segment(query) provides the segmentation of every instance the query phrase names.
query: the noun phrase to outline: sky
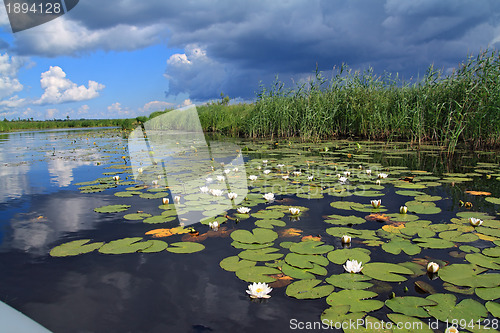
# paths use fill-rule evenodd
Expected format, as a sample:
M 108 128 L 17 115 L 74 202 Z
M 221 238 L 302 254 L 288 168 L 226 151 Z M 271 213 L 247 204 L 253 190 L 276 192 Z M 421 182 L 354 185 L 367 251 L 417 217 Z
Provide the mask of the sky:
M 500 0 L 273 0 L 168 1 L 160 0 L 81 0 L 71 11 L 49 22 L 27 30 L 13 33 L 4 6 L 0 6 L 0 119 L 30 119 L 131 118 L 170 108 L 176 108 L 191 104 L 199 105 L 220 98 L 221 92 L 237 101 L 254 101 L 262 83 L 268 86 L 278 77 L 290 87 L 310 79 L 317 67 L 327 77 L 343 63 L 354 69 L 373 68 L 376 73 L 396 73 L 406 80 L 422 77 L 430 65 L 447 73 L 471 55 L 486 49 L 494 50 L 500 47 Z

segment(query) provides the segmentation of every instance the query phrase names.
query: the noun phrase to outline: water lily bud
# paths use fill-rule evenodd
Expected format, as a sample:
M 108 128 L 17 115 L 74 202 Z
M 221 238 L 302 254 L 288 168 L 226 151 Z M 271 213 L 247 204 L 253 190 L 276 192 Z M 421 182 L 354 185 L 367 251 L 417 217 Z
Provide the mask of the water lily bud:
M 477 218 L 471 217 L 469 219 L 469 223 L 473 226 L 475 227 L 480 226 L 483 222 L 482 220 Z
M 407 214 L 408 208 L 407 206 L 401 206 L 400 209 L 400 214 Z
M 371 200 L 371 205 L 375 208 L 379 208 L 381 205 L 381 200 L 379 199 L 377 200 Z
M 341 242 L 344 244 L 349 244 L 351 241 L 351 237 L 347 235 L 343 235 L 341 239 Z
M 169 198 L 162 198 L 162 202 L 164 206 L 165 205 L 169 204 Z
M 113 176 L 113 180 L 115 181 L 119 181 L 120 177 L 118 176 Z
M 438 272 L 438 271 L 440 267 L 437 263 L 433 262 L 429 262 L 427 266 L 427 271 L 430 273 L 434 273 Z
M 181 197 L 179 196 L 175 196 L 174 198 L 174 202 L 179 203 L 181 199 Z
M 299 214 L 300 213 L 300 209 L 299 208 L 291 207 L 289 209 L 290 214 L 295 216 Z

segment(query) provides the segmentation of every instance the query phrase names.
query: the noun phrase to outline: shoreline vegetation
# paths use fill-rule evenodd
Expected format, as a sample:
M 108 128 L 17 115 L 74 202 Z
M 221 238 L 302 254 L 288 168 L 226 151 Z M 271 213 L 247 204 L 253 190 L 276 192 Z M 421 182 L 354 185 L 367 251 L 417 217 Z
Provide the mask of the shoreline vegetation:
M 197 107 L 201 124 L 205 132 L 237 137 L 278 139 L 283 138 L 298 138 L 304 141 L 312 141 L 328 139 L 352 138 L 368 140 L 407 141 L 418 144 L 432 142 L 443 146 L 452 154 L 459 143 L 473 149 L 482 148 L 499 148 L 500 142 L 500 52 L 485 50 L 474 56 L 470 56 L 452 72 L 446 75 L 431 65 L 423 78 L 412 82 L 407 82 L 392 74 L 376 75 L 371 67 L 362 71 L 355 71 L 344 64 L 333 70 L 331 79 L 327 79 L 318 70 L 309 82 L 289 88 L 277 78 L 271 87 L 261 86 L 255 102 L 251 103 L 230 104 L 230 97 L 221 95 L 221 100 Z M 134 119 L 77 120 L 43 121 L 0 121 L 0 131 L 65 127 L 83 127 L 116 126 L 126 129 L 130 129 L 145 121 L 170 111 L 166 110 L 151 113 L 149 117 L 138 117 Z

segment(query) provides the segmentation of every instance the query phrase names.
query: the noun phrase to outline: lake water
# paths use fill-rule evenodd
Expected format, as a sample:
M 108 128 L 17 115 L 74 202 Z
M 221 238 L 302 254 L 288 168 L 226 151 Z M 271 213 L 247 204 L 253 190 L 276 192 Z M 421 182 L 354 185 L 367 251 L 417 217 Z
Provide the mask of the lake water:
M 453 313 L 447 319 L 468 319 L 493 328 L 499 314 L 500 280 L 500 236 L 500 158 L 497 152 L 466 152 L 449 159 L 438 147 L 346 141 L 307 143 L 280 141 L 208 140 L 208 146 L 198 138 L 180 138 L 160 146 L 153 139 L 129 138 L 117 129 L 95 129 L 8 133 L 0 135 L 0 299 L 55 332 L 283 332 L 321 321 L 321 314 L 329 308 L 323 319 L 345 320 L 372 317 L 388 322 L 417 317 L 425 326 L 434 321 L 438 332 L 446 329 L 446 318 L 429 307 L 445 306 L 444 295 L 463 305 L 466 311 Z M 251 299 L 245 291 L 257 273 L 252 266 L 279 269 L 294 279 L 281 277 L 267 299 Z M 87 244 L 97 244 L 94 251 L 77 255 L 74 248 L 62 248 L 67 257 L 50 251 L 77 240 L 89 240 Z M 341 257 L 367 259 L 361 274 L 345 275 Z M 442 266 L 436 277 L 425 274 L 425 267 L 430 260 Z M 204 186 L 225 191 L 221 198 L 199 191 Z M 124 204 L 121 211 L 102 213 L 93 209 Z M 376 264 L 394 263 L 404 268 L 392 276 L 383 274 L 395 268 Z M 148 231 L 168 228 L 169 237 L 153 237 Z M 339 240 L 343 233 L 352 235 L 352 244 L 344 247 Z M 467 220 L 474 215 L 485 222 L 474 229 Z M 295 283 L 313 278 L 321 289 Z M 300 247 L 314 237 L 322 242 L 313 247 Z M 276 200 L 267 203 L 262 194 L 273 192 Z M 299 217 L 290 216 L 289 207 L 300 207 Z M 250 207 L 250 214 L 237 214 L 236 207 Z M 211 231 L 208 223 L 217 219 L 220 229 Z M 370 205 L 374 198 L 383 201 L 379 210 Z M 407 203 L 409 214 L 399 214 L 399 208 Z M 229 191 L 239 194 L 233 201 L 226 198 Z M 417 298 L 424 301 L 419 306 L 407 305 Z M 448 276 L 464 275 L 466 283 Z M 170 205 L 162 205 L 162 197 L 170 198 Z M 266 230 L 262 236 L 256 236 L 255 229 Z M 180 203 L 174 203 L 175 195 L 181 195 Z M 344 305 L 362 304 L 355 309 Z M 188 244 L 203 244 L 197 249 Z M 354 282 L 371 284 L 364 287 Z

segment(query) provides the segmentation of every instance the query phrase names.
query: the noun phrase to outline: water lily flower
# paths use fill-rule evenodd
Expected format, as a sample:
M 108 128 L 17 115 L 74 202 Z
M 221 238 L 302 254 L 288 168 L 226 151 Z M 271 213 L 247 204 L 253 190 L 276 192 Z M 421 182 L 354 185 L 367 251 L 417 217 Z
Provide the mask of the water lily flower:
M 259 177 L 255 175 L 250 175 L 249 178 L 249 180 L 254 181 Z
M 445 331 L 445 333 L 459 333 L 459 331 L 455 326 L 452 326 L 448 327 Z
M 262 168 L 260 165 L 256 167 L 257 170 L 261 170 Z
M 162 202 L 164 206 L 165 205 L 169 204 L 169 198 L 162 198 Z
M 208 193 L 209 189 L 207 186 L 202 186 L 204 187 L 200 187 L 200 191 L 203 193 Z
M 273 290 L 269 287 L 267 283 L 263 283 L 259 282 L 257 283 L 253 282 L 255 283 L 249 285 L 247 291 L 246 289 L 247 294 L 249 294 L 251 298 L 268 298 L 272 297 L 268 294 Z
M 277 164 L 277 167 L 281 169 L 282 168 L 286 165 L 282 164 Z
M 142 173 L 143 172 L 143 168 L 141 167 L 137 169 L 138 174 L 139 173 Z
M 293 171 L 293 175 L 296 176 L 300 176 L 301 175 L 301 171 Z
M 339 180 L 339 182 L 343 183 L 347 182 L 348 179 L 345 177 L 340 177 Z
M 264 170 L 263 173 L 267 175 L 268 174 L 272 171 L 268 169 Z
M 233 192 L 229 192 L 227 195 L 230 200 L 233 200 L 237 198 L 238 194 Z
M 430 273 L 436 273 L 439 269 L 440 268 L 439 264 L 438 264 L 434 262 L 429 262 L 427 265 L 427 271 Z
M 115 181 L 119 181 L 120 177 L 117 175 L 115 176 L 113 176 L 113 180 Z
M 473 226 L 475 227 L 480 226 L 483 222 L 482 220 L 477 218 L 471 217 L 469 219 L 469 223 Z
M 285 180 L 289 179 L 289 175 L 284 175 L 283 174 L 282 179 Z
M 307 179 L 310 181 L 314 179 L 314 176 L 310 175 L 312 176 L 308 176 Z
M 379 179 L 376 180 L 376 185 L 380 185 L 381 183 Z
M 362 268 L 362 262 L 359 262 L 358 264 L 357 260 L 347 260 L 345 264 L 343 266 L 346 271 L 350 273 L 357 273 L 361 272 Z
M 351 237 L 347 235 L 343 235 L 341 239 L 341 241 L 343 244 L 347 244 L 351 243 Z
M 180 203 L 181 198 L 178 194 L 177 196 L 174 196 L 174 202 L 179 203 Z
M 209 222 L 209 227 L 214 230 L 217 231 L 218 229 L 218 227 L 219 225 L 217 221 L 212 221 L 214 222 Z
M 360 164 L 358 167 L 359 170 L 362 170 L 363 168 L 362 164 L 361 166 Z
M 378 208 L 381 206 L 381 200 L 379 199 L 377 200 L 371 200 L 371 205 L 375 208 L 377 209 Z
M 265 199 L 269 202 L 270 202 L 274 201 L 275 197 L 273 193 L 267 193 L 263 195 L 264 199 Z
M 247 207 L 239 207 L 238 209 L 237 207 L 237 212 L 241 214 L 247 214 L 249 213 L 251 209 Z
M 351 172 L 347 171 L 345 171 L 344 174 L 347 178 L 348 177 L 351 175 Z
M 231 170 L 229 169 L 224 169 L 224 172 L 225 174 L 229 174 Z
M 211 183 L 213 180 L 213 178 L 209 177 L 207 177 L 206 180 L 207 183 Z
M 407 206 L 401 206 L 400 209 L 400 214 L 407 214 L 408 208 Z
M 158 180 L 154 180 L 150 183 L 152 183 L 152 185 L 158 185 Z
M 383 178 L 387 178 L 388 176 L 388 174 L 384 173 L 379 173 L 378 176 L 378 178 L 383 179 Z
M 366 169 L 365 172 L 367 175 L 371 175 L 372 174 L 372 170 L 370 169 Z
M 338 178 L 341 178 L 343 176 L 340 174 L 336 174 L 337 179 Z
M 295 207 L 290 207 L 289 210 L 290 214 L 295 216 L 299 214 L 300 213 L 300 209 Z
M 238 172 L 239 171 L 238 167 L 234 167 L 233 170 L 233 172 Z
M 263 160 L 262 162 L 263 164 L 267 164 L 268 162 L 268 160 Z
M 222 196 L 222 195 L 224 191 L 219 189 L 210 189 L 209 192 L 211 194 L 218 197 Z
M 224 181 L 225 180 L 225 176 L 219 175 L 215 177 L 217 178 L 216 179 L 220 182 Z
M 157 177 L 158 179 L 162 179 L 162 175 L 158 175 Z

